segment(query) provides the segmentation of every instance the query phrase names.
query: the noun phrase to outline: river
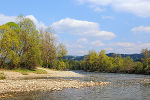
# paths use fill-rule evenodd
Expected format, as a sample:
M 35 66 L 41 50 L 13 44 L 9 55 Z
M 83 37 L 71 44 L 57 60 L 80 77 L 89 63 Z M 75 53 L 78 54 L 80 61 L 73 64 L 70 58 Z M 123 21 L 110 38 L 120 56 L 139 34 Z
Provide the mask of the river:
M 78 73 L 83 74 L 87 77 L 81 78 L 78 77 L 74 78 L 69 78 L 65 77 L 64 79 L 70 79 L 84 81 L 100 81 L 111 82 L 111 84 L 104 86 L 98 86 L 88 87 L 77 89 L 68 88 L 64 89 L 61 91 L 45 92 L 35 93 L 31 94 L 33 95 L 19 96 L 15 98 L 7 99 L 8 100 L 150 100 L 150 75 L 146 75 L 128 74 L 123 74 L 105 73 L 99 73 L 85 72 L 75 71 Z

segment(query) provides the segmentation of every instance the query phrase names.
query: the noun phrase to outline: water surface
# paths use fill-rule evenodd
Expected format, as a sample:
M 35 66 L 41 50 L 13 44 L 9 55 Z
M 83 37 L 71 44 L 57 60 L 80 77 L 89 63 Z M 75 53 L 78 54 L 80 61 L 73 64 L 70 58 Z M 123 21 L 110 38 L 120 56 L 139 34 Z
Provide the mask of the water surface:
M 61 79 L 70 79 L 84 81 L 102 81 L 111 82 L 111 84 L 104 86 L 100 86 L 88 87 L 77 89 L 68 88 L 64 89 L 61 91 L 45 92 L 41 92 L 33 93 L 32 95 L 20 96 L 15 98 L 7 99 L 8 100 L 150 100 L 150 75 L 144 75 L 126 74 L 122 74 L 104 73 L 94 73 L 78 72 L 85 75 L 87 77 L 82 78 L 78 77 L 64 77 Z

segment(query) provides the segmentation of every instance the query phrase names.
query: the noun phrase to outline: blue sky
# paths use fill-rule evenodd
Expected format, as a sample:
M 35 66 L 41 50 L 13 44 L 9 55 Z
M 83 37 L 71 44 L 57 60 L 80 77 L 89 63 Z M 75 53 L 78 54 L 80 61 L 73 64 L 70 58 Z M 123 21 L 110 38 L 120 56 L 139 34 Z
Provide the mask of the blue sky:
M 82 55 L 86 54 L 90 50 L 94 50 L 99 51 L 104 48 L 107 52 L 107 53 L 111 52 L 118 53 L 140 53 L 143 48 L 150 48 L 150 8 L 150 0 L 41 0 L 2 0 L 0 8 L 0 25 L 1 25 L 9 21 L 15 21 L 16 17 L 20 14 L 22 14 L 28 18 L 32 19 L 38 28 L 44 27 L 43 28 L 50 26 L 54 29 L 59 42 L 63 42 L 66 46 L 68 50 L 68 55 Z

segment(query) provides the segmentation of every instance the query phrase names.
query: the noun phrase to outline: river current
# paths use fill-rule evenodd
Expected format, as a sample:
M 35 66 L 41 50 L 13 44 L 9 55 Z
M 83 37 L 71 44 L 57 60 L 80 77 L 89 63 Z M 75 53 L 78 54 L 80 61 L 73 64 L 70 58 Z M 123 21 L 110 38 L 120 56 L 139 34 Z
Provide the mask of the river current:
M 68 88 L 64 89 L 61 91 L 55 91 L 47 93 L 48 92 L 33 93 L 35 94 L 28 96 L 30 95 L 22 96 L 18 97 L 9 99 L 10 100 L 150 100 L 150 75 L 146 75 L 128 74 L 123 74 L 105 73 L 94 73 L 90 72 L 74 71 L 81 74 L 83 74 L 87 77 L 82 78 L 78 77 L 74 78 L 65 77 L 62 79 L 70 79 L 84 81 L 98 81 L 111 82 L 111 84 L 102 86 L 98 86 L 88 87 L 77 89 Z

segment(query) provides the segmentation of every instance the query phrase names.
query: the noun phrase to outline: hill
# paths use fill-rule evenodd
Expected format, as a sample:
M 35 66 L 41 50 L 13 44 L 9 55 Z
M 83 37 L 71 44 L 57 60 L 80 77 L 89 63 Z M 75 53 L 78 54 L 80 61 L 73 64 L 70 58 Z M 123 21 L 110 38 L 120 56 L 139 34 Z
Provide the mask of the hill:
M 110 57 L 114 57 L 114 55 L 119 56 L 120 55 L 124 58 L 129 56 L 130 57 L 134 60 L 136 61 L 140 61 L 140 59 L 144 56 L 141 54 L 119 54 L 111 53 L 107 53 L 109 54 L 105 54 Z M 79 61 L 84 59 L 85 55 L 83 56 L 73 56 L 69 55 L 69 56 L 64 57 L 64 59 L 73 60 L 78 60 Z

